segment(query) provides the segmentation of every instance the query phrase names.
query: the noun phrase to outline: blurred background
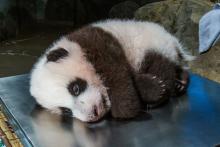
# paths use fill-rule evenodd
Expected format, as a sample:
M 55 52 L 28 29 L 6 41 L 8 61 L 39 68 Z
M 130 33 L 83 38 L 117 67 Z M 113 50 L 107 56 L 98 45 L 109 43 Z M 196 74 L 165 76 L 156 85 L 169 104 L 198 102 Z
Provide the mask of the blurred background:
M 165 27 L 169 31 L 179 38 L 183 44 L 193 55 L 197 56 L 197 60 L 191 63 L 190 66 L 192 71 L 213 80 L 220 82 L 220 43 L 218 43 L 207 53 L 199 55 L 198 50 L 198 24 L 201 17 L 206 13 L 211 10 L 216 0 L 144 0 L 131 0 L 127 1 L 119 0 L 0 0 L 0 77 L 8 76 L 26 73 L 30 72 L 33 64 L 36 60 L 48 46 L 50 44 L 61 36 L 79 27 L 94 21 L 110 18 L 126 18 L 151 21 L 159 23 Z

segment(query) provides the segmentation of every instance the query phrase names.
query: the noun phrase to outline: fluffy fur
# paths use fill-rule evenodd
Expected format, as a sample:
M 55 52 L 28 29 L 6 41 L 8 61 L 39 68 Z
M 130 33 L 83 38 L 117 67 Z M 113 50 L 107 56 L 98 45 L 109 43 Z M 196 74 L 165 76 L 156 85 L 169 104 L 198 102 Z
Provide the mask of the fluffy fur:
M 63 37 L 54 43 L 39 60 L 33 69 L 31 77 L 30 88 L 31 93 L 42 106 L 56 112 L 61 110 L 57 108 L 64 108 L 71 112 L 72 116 L 84 121 L 95 121 L 101 118 L 111 109 L 112 116 L 116 118 L 131 118 L 137 116 L 142 106 L 142 102 L 147 103 L 159 104 L 173 95 L 177 95 L 183 92 L 186 88 L 188 78 L 187 73 L 182 69 L 181 61 L 188 61 L 193 58 L 185 52 L 176 38 L 170 34 L 162 27 L 154 23 L 137 21 L 107 20 L 107 21 L 95 23 L 77 30 Z M 86 89 L 77 96 L 73 95 L 70 91 L 69 85 L 70 81 L 74 81 L 77 79 L 81 79 L 86 82 Z M 78 89 L 82 88 L 78 84 Z

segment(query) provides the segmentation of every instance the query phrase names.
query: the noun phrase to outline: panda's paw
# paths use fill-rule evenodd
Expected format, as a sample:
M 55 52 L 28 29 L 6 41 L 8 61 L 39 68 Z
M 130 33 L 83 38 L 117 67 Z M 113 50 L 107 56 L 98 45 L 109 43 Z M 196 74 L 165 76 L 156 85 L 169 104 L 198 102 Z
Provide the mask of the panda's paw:
M 175 95 L 173 96 L 178 96 L 183 95 L 186 91 L 188 86 L 189 80 L 189 75 L 187 71 L 183 71 L 180 76 L 180 78 L 177 78 L 175 81 Z
M 159 77 L 155 75 L 148 74 L 148 75 L 152 81 L 153 85 L 150 89 L 149 92 L 148 96 L 149 100 L 147 103 L 147 107 L 152 108 L 154 108 L 160 106 L 166 102 L 168 101 L 170 95 L 170 91 L 168 89 L 168 84 L 167 86 L 166 81 L 163 80 Z
M 169 96 L 168 85 L 167 86 L 166 81 L 163 80 L 159 77 L 155 75 L 150 74 L 146 74 L 150 77 L 152 83 L 152 87 L 150 88 L 149 88 L 148 92 L 148 96 L 147 107 L 152 108 L 158 107 L 159 106 L 163 104 L 168 101 Z
M 169 92 L 167 89 L 168 86 L 167 86 L 166 82 L 159 77 L 155 75 L 151 74 L 137 74 L 136 77 L 136 82 L 137 90 L 138 90 L 142 100 L 147 104 L 153 106 L 151 107 L 155 107 L 159 105 L 168 99 Z
M 149 73 L 149 77 L 153 80 L 154 84 L 154 86 L 156 86 L 158 90 L 158 94 L 154 95 L 157 97 L 159 97 L 155 99 L 159 99 L 158 100 L 163 98 L 167 91 L 166 89 L 166 85 L 164 81 L 155 75 L 150 75 Z
M 187 87 L 187 82 L 185 81 L 176 79 L 175 84 L 175 88 L 177 93 L 181 93 L 185 91 Z

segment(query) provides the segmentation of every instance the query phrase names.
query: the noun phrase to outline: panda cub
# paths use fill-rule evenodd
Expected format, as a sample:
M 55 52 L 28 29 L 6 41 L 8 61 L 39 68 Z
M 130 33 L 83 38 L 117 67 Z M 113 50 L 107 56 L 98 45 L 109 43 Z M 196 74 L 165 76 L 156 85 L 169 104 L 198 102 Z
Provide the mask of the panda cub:
M 86 122 L 93 122 L 99 120 L 109 111 L 114 118 L 128 119 L 137 116 L 145 104 L 157 106 L 165 101 L 172 96 L 177 96 L 183 94 L 187 88 L 188 80 L 188 73 L 184 69 L 184 62 L 192 60 L 194 58 L 186 52 L 181 45 L 178 40 L 159 25 L 151 22 L 130 20 L 107 20 L 88 25 L 62 37 L 53 43 L 39 59 L 32 70 L 30 84 L 30 90 L 31 94 L 41 106 L 57 113 L 63 113 L 79 119 Z

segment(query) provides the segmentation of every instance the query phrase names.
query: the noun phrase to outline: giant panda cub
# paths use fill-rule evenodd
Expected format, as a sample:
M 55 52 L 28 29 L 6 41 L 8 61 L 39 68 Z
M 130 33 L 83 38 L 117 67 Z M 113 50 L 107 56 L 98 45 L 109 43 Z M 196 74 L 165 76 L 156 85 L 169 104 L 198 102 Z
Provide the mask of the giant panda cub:
M 184 63 L 193 59 L 183 48 L 177 39 L 169 33 L 160 25 L 150 22 L 146 22 L 131 20 L 107 20 L 88 25 L 62 37 L 53 43 L 40 58 L 34 67 L 31 74 L 30 87 L 31 94 L 41 106 L 57 113 L 63 113 L 79 119 L 86 122 L 93 122 L 99 120 L 109 112 L 115 118 L 124 119 L 136 117 L 146 104 L 151 105 L 154 107 L 159 105 L 171 97 L 180 95 L 184 93 L 187 87 L 188 81 L 188 74 L 184 67 Z

